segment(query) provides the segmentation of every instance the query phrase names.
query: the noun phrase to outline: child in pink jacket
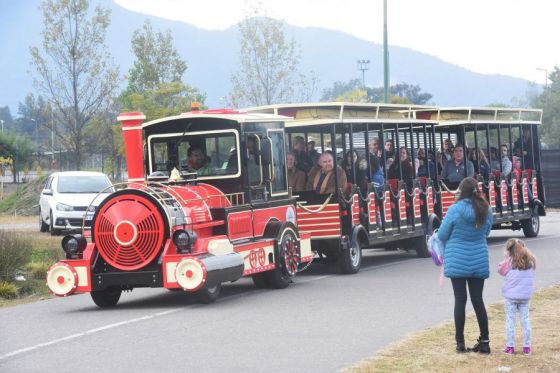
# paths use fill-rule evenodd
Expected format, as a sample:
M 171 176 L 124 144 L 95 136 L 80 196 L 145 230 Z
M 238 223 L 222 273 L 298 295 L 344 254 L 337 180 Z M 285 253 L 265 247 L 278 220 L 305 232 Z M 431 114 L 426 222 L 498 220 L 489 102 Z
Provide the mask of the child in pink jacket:
M 509 239 L 506 243 L 506 249 L 504 253 L 504 260 L 498 265 L 498 272 L 505 277 L 502 288 L 502 293 L 505 299 L 506 329 L 506 336 L 507 342 L 506 347 L 501 351 L 512 356 L 514 353 L 515 329 L 516 313 L 519 312 L 523 335 L 523 352 L 526 356 L 531 354 L 531 329 L 529 313 L 530 300 L 532 296 L 534 287 L 534 274 L 536 266 L 536 259 L 532 252 L 526 247 L 523 241 L 516 239 Z

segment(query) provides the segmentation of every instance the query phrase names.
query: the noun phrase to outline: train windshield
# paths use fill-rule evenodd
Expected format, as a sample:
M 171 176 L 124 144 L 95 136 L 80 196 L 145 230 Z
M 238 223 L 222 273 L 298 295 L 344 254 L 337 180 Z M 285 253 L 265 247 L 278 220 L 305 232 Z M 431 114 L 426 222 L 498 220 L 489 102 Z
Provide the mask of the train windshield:
M 195 173 L 199 179 L 210 179 L 236 177 L 240 175 L 239 166 L 239 155 L 237 150 L 239 146 L 238 133 L 232 130 L 224 130 L 220 131 L 197 132 L 182 134 L 153 135 L 149 139 L 150 175 L 169 176 L 170 172 L 175 168 L 180 171 Z

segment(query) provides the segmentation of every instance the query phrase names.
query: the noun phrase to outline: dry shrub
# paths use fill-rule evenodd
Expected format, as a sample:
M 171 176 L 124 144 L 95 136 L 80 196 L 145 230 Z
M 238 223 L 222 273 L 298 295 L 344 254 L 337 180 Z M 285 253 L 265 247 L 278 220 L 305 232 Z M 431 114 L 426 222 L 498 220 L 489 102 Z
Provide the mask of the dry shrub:
M 0 298 L 9 299 L 17 298 L 18 290 L 15 284 L 4 281 L 0 283 Z
M 41 280 L 46 278 L 46 274 L 48 270 L 52 264 L 52 262 L 31 262 L 26 265 L 27 273 L 28 277 L 34 279 Z
M 13 232 L 0 230 L 0 281 L 11 281 L 15 278 L 16 271 L 23 269 L 31 257 L 32 249 L 31 241 L 23 236 Z

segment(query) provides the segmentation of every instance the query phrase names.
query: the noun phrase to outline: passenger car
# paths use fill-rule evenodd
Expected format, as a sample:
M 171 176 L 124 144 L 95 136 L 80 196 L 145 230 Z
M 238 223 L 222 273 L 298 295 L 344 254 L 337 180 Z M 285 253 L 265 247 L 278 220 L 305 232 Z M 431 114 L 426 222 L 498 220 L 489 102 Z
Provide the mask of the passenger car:
M 105 174 L 98 172 L 74 171 L 57 172 L 50 175 L 46 181 L 39 200 L 39 227 L 41 232 L 50 231 L 51 235 L 55 235 L 64 230 L 80 229 L 83 224 L 84 217 L 88 209 L 92 214 L 101 201 L 110 193 L 114 191 L 111 181 Z

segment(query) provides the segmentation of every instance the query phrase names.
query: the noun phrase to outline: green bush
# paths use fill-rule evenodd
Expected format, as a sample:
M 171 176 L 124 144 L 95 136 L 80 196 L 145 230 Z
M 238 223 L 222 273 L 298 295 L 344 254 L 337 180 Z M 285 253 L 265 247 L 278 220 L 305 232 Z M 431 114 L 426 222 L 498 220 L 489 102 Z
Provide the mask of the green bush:
M 41 280 L 46 278 L 46 273 L 50 267 L 53 263 L 54 262 L 31 262 L 26 265 L 27 273 L 27 274 L 29 278 Z
M 23 297 L 35 294 L 37 291 L 37 281 L 26 281 L 17 285 L 19 285 L 18 292 L 18 296 Z M 40 283 L 44 286 L 44 282 Z
M 32 250 L 32 245 L 31 241 L 23 236 L 16 233 L 2 230 L 0 230 L 0 281 L 13 281 L 16 271 L 24 269 L 31 256 Z
M 12 283 L 7 282 L 3 281 L 4 282 L 0 282 L 0 298 L 8 299 L 12 299 L 17 297 L 18 291 L 17 286 Z

